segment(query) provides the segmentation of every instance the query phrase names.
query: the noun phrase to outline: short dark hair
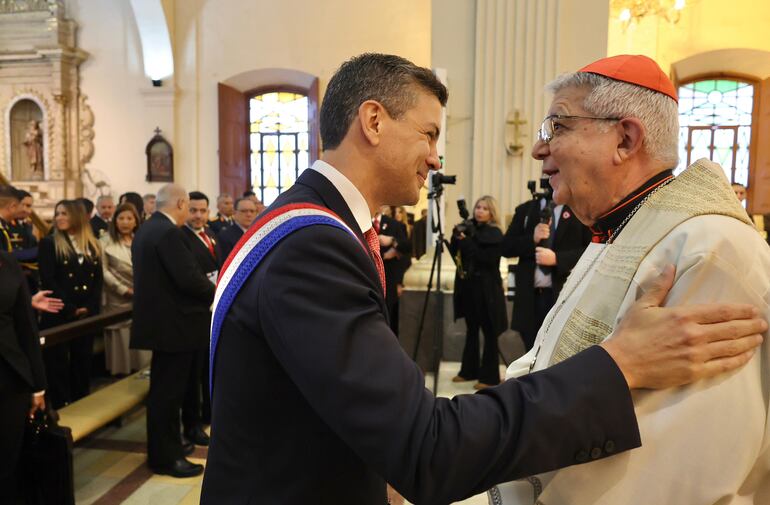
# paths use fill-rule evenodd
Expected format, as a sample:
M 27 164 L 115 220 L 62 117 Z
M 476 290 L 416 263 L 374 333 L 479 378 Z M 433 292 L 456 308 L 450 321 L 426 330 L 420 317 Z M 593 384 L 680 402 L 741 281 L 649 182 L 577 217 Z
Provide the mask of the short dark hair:
M 20 201 L 20 199 L 18 196 L 17 191 L 13 186 L 7 185 L 0 185 L 0 203 L 2 206 L 2 208 L 12 204 L 11 200 Z
M 251 199 L 247 197 L 242 197 L 237 199 L 234 201 L 234 205 L 233 207 L 235 211 L 239 210 L 238 207 L 240 203 L 244 201 L 248 201 L 251 202 Z
M 400 56 L 372 53 L 365 53 L 349 60 L 341 65 L 329 82 L 323 100 L 320 115 L 320 131 L 324 150 L 337 148 L 345 137 L 362 103 L 368 100 L 374 100 L 382 104 L 389 114 L 396 119 L 402 116 L 415 102 L 414 86 L 434 95 L 444 107 L 448 98 L 448 91 L 430 69 L 418 66 Z
M 209 200 L 207 196 L 203 193 L 199 191 L 193 191 L 189 193 L 189 198 L 191 201 L 194 200 L 205 200 L 208 207 L 209 203 Z
M 23 200 L 23 199 L 28 197 L 32 198 L 32 194 L 27 191 L 22 189 L 14 189 L 14 190 L 19 201 Z
M 242 196 L 245 198 L 252 196 L 256 196 L 256 193 L 253 191 L 248 190 L 250 191 L 244 191 Z
M 94 202 L 88 198 L 82 197 L 74 199 L 82 205 L 87 217 L 90 217 L 93 211 L 94 207 Z

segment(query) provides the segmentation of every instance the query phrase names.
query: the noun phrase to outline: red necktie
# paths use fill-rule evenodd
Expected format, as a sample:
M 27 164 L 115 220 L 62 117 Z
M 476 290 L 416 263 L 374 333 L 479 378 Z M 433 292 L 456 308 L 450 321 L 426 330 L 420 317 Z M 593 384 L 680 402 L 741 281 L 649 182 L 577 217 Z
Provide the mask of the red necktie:
M 212 256 L 215 256 L 215 253 L 213 245 L 209 237 L 208 236 L 205 232 L 206 231 L 201 230 L 198 234 L 202 239 L 208 248 Z
M 382 258 L 380 254 L 380 245 L 378 235 L 374 228 L 370 228 L 365 234 L 366 239 L 375 264 L 383 290 L 384 295 L 386 292 L 386 286 L 384 266 Z

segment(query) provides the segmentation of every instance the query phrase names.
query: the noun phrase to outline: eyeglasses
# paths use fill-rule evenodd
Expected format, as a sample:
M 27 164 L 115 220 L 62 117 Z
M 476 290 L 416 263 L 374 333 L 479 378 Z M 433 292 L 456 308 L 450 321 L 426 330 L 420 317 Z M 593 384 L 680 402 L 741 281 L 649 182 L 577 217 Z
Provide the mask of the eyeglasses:
M 545 117 L 537 133 L 538 139 L 546 144 L 550 143 L 554 136 L 555 132 L 555 121 L 567 119 L 585 119 L 594 120 L 617 121 L 623 119 L 616 117 L 596 117 L 572 115 L 550 115 Z

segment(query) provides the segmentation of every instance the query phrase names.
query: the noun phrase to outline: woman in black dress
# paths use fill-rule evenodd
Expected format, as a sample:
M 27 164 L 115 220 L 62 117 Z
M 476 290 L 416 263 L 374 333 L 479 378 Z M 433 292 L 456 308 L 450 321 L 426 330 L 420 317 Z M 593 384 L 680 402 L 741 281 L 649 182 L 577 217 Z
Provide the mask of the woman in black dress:
M 496 201 L 490 196 L 483 196 L 475 203 L 472 221 L 465 231 L 455 228 L 450 245 L 450 251 L 456 259 L 458 266 L 455 280 L 454 299 L 455 319 L 465 317 L 467 331 L 461 369 L 452 382 L 477 381 L 476 390 L 500 383 L 497 338 L 507 327 L 507 315 L 500 271 L 501 247 L 503 236 L 499 223 Z M 484 345 L 483 356 L 480 363 L 479 328 L 484 332 Z
M 31 301 L 26 279 L 21 268 L 11 255 L 0 251 L 0 453 L 4 461 L 0 465 L 0 503 L 14 503 L 17 498 L 17 470 L 23 439 L 25 416 L 34 414 L 36 410 L 45 408 L 44 391 L 46 387 L 46 379 L 42 362 L 38 332 L 32 307 L 42 310 L 55 311 L 61 308 L 61 301 L 46 298 L 47 292 L 38 292 Z
M 40 241 L 38 261 L 42 289 L 53 291 L 53 296 L 64 301 L 64 309 L 58 314 L 43 314 L 40 328 L 49 328 L 98 314 L 100 310 L 103 278 L 100 243 L 94 236 L 82 205 L 73 200 L 64 200 L 55 205 L 54 232 Z M 91 362 L 93 346 L 93 335 L 88 335 L 46 349 L 44 356 L 49 385 L 49 398 L 54 408 L 57 409 L 88 394 L 90 389 Z

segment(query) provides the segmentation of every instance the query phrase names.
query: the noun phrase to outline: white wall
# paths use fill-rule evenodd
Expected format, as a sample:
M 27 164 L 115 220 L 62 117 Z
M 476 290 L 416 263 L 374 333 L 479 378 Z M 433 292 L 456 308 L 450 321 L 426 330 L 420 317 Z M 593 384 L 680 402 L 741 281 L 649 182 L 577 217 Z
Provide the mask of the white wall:
M 153 89 L 149 79 L 144 74 L 141 49 L 133 13 L 128 0 L 67 0 L 66 5 L 67 15 L 79 24 L 78 45 L 91 55 L 80 69 L 81 92 L 87 96 L 95 118 L 94 157 L 86 166 L 95 178 L 107 181 L 114 196 L 128 191 L 147 192 L 158 190 L 159 183 L 152 184 L 145 182 L 146 168 L 145 147 L 153 135 L 154 127 L 160 127 L 167 139 L 173 143 L 172 96 L 157 97 L 158 88 Z M 171 88 L 159 88 L 162 95 Z M 86 192 L 90 185 L 86 182 Z

